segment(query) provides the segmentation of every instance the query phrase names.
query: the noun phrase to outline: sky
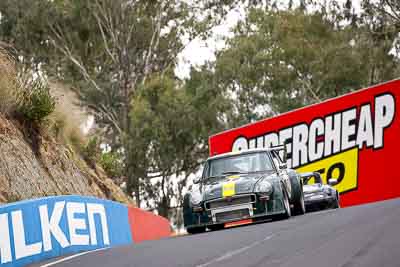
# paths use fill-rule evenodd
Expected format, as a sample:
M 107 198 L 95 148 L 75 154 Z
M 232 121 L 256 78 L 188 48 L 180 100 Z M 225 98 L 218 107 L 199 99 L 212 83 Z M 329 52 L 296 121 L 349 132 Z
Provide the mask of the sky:
M 178 64 L 175 70 L 175 74 L 181 79 L 189 77 L 190 66 L 194 66 L 194 67 L 203 65 L 207 61 L 215 61 L 215 52 L 225 47 L 224 38 L 233 36 L 231 29 L 241 20 L 245 19 L 244 9 L 238 5 L 238 7 L 230 11 L 227 15 L 226 19 L 221 24 L 217 26 L 212 29 L 212 33 L 210 38 L 204 41 L 199 39 L 195 39 L 188 44 L 178 57 Z

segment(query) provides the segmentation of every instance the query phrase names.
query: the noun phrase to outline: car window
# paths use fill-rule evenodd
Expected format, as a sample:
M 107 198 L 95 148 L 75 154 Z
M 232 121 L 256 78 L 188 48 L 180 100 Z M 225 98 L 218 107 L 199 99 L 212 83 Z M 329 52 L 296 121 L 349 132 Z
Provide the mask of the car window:
M 304 181 L 304 185 L 310 185 L 315 184 L 315 177 L 313 176 L 309 176 L 311 177 L 307 177 Z
M 322 184 L 322 180 L 321 180 L 320 176 L 312 175 L 308 177 L 304 180 L 304 185 L 310 185 L 318 183 Z
M 216 176 L 221 175 L 228 172 L 236 172 L 243 173 L 263 171 L 273 170 L 272 163 L 266 153 L 251 153 L 247 154 L 216 159 L 209 161 L 209 169 L 208 176 Z

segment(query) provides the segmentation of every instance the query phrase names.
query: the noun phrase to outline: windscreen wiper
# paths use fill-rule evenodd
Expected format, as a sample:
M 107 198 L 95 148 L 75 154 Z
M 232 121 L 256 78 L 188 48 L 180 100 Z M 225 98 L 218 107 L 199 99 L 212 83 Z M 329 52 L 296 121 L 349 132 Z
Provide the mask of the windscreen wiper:
M 213 176 L 205 177 L 204 180 L 207 180 L 217 178 L 222 178 L 227 175 L 242 174 L 242 172 L 236 171 L 230 171 L 228 172 L 223 172 L 222 174 Z
M 226 175 L 237 174 L 242 174 L 242 172 L 238 171 L 230 171 L 226 172 L 223 172 L 222 175 Z
M 205 177 L 204 180 L 206 180 L 216 178 L 221 178 L 224 176 L 220 175 L 217 175 L 213 176 Z

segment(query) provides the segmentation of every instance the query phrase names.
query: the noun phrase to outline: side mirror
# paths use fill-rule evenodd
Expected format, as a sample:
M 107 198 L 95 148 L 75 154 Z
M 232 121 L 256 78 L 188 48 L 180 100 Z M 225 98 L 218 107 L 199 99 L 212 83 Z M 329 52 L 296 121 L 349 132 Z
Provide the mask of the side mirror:
M 196 177 L 193 179 L 193 183 L 196 184 L 200 183 L 201 179 L 201 177 Z
M 338 180 L 336 179 L 329 179 L 328 182 L 329 185 L 333 186 L 338 184 Z
M 282 163 L 281 165 L 280 163 L 279 169 L 284 170 L 282 169 L 287 169 L 287 163 Z

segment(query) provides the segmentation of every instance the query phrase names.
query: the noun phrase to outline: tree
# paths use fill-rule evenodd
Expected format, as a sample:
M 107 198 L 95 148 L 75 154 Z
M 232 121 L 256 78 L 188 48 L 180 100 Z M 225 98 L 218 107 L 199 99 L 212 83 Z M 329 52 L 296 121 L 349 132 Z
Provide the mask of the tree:
M 54 16 L 52 13 L 54 10 L 50 1 L 37 1 L 35 4 L 31 5 L 32 1 L 26 0 L 17 1 L 9 0 L 0 1 L 0 12 L 1 16 L 0 23 L 0 35 L 1 45 L 6 49 L 7 49 L 24 64 L 36 69 L 40 62 L 47 62 L 48 54 L 52 52 L 52 50 L 49 44 L 43 42 L 46 38 L 47 33 L 43 30 L 47 24 L 47 18 Z M 44 16 L 37 16 L 41 13 Z
M 400 4 L 398 1 L 394 0 L 381 0 L 377 1 L 365 0 L 362 4 L 364 12 L 371 14 L 369 15 L 380 16 L 385 16 L 386 20 L 389 21 L 398 28 L 400 27 Z M 380 14 L 375 14 L 378 13 Z
M 112 1 L 108 0 L 63 0 L 49 1 L 35 0 L 31 1 L 21 0 L 21 4 L 6 0 L 0 6 L 2 17 L 0 27 L 4 40 L 15 45 L 28 63 L 33 62 L 49 75 L 73 86 L 96 119 L 97 126 L 103 130 L 102 137 L 110 144 L 113 150 L 126 150 L 131 142 L 129 135 L 130 124 L 129 113 L 131 101 L 139 89 L 153 73 L 164 74 L 171 71 L 175 65 L 178 55 L 188 40 L 207 36 L 210 28 L 223 18 L 227 11 L 236 1 L 226 1 L 222 2 L 214 0 L 188 2 L 179 0 L 155 1 L 141 0 L 137 1 L 121 0 Z M 132 164 L 125 156 L 125 173 L 129 180 L 134 180 L 128 166 Z M 135 192 L 137 202 L 140 206 L 140 189 L 138 184 L 129 188 Z M 25 13 L 25 7 L 29 5 L 31 9 Z M 32 29 L 28 23 L 35 25 Z
M 388 51 L 379 46 L 379 52 L 371 54 L 371 48 L 365 40 L 369 38 L 362 31 L 362 25 L 355 27 L 348 24 L 342 26 L 336 21 L 332 21 L 324 13 L 317 11 L 310 14 L 305 12 L 301 9 L 280 11 L 274 10 L 251 9 L 246 20 L 240 23 L 235 29 L 233 38 L 227 41 L 228 47 L 220 52 L 215 63 L 215 78 L 219 84 L 220 88 L 225 88 L 232 97 L 236 109 L 230 126 L 247 123 L 269 115 L 275 114 L 310 104 L 379 82 L 396 77 L 393 65 L 399 64 L 393 56 L 388 55 Z M 371 80 L 371 72 L 377 67 L 380 76 Z
M 208 152 L 207 144 L 209 132 L 221 129 L 221 124 L 218 118 L 219 111 L 223 105 L 223 101 L 219 92 L 206 85 L 205 81 L 207 77 L 193 70 L 192 79 L 185 84 L 175 81 L 167 76 L 153 75 L 132 101 L 131 119 L 132 119 L 130 136 L 132 141 L 130 145 L 128 154 L 131 162 L 136 163 L 132 167 L 135 177 L 139 177 L 143 187 L 147 188 L 146 193 L 143 197 L 147 202 L 147 206 L 153 206 L 161 216 L 169 217 L 172 204 L 179 206 L 183 199 L 182 191 L 187 182 L 188 176 L 196 171 Z
M 398 1 L 389 0 L 373 1 L 367 0 L 362 3 L 363 9 L 359 20 L 361 31 L 362 29 L 363 46 L 367 52 L 365 54 L 370 60 L 370 79 L 371 83 L 376 83 L 385 80 L 393 79 L 393 73 L 398 73 L 399 70 L 398 65 L 400 49 L 399 35 L 400 31 L 400 6 Z

